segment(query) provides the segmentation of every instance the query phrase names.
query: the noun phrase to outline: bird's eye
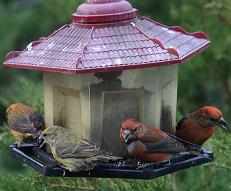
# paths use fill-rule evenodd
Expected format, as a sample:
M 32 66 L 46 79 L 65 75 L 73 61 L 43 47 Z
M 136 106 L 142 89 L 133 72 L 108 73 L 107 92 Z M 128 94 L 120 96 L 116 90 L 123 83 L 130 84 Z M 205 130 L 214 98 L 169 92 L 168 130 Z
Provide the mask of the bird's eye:
M 214 118 L 210 118 L 210 121 L 215 122 L 216 120 Z
M 138 129 L 138 128 L 136 128 L 130 131 L 133 133 L 134 133 L 139 130 Z

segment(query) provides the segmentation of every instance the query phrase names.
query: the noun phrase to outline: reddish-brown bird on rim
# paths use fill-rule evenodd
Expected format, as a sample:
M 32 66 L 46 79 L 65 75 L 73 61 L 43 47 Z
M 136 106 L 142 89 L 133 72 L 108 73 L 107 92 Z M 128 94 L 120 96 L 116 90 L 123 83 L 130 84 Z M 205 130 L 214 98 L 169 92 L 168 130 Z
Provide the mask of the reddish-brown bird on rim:
M 185 117 L 179 121 L 177 126 L 176 129 L 175 135 L 180 138 L 195 144 L 201 146 L 214 134 L 215 130 L 215 126 L 217 126 L 225 130 L 228 130 L 228 125 L 226 121 L 224 119 L 221 111 L 218 109 L 214 107 L 208 106 L 206 106 L 192 113 L 192 114 L 187 117 Z
M 200 155 L 201 148 L 187 143 L 179 139 L 172 135 L 169 135 L 159 129 L 153 127 L 148 125 L 146 125 L 135 119 L 129 119 L 122 122 L 122 127 L 120 131 L 120 138 L 123 143 L 126 144 L 128 152 L 134 157 L 145 162 L 160 163 L 170 159 L 173 155 L 178 154 L 184 152 L 189 152 L 193 154 Z
M 33 139 L 31 140 L 38 138 L 42 131 L 43 130 L 45 129 L 45 125 L 44 120 L 42 116 L 37 110 L 26 105 L 20 103 L 16 103 L 9 106 L 6 111 L 6 115 L 8 120 L 9 127 L 11 128 L 11 132 L 12 134 L 15 138 L 18 145 L 22 144 L 22 143 L 28 139 Z

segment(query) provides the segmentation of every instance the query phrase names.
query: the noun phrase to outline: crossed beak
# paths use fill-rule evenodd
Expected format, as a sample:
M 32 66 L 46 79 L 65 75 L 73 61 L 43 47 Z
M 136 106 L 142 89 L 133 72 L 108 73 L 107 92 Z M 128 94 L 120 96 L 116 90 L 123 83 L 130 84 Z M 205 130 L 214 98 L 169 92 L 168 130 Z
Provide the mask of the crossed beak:
M 229 128 L 228 124 L 224 119 L 222 116 L 217 123 L 217 125 L 221 128 L 225 130 L 228 130 Z
M 127 130 L 126 129 L 123 133 L 123 137 L 125 141 L 125 143 L 129 143 L 128 142 L 132 136 L 132 135 L 131 131 Z

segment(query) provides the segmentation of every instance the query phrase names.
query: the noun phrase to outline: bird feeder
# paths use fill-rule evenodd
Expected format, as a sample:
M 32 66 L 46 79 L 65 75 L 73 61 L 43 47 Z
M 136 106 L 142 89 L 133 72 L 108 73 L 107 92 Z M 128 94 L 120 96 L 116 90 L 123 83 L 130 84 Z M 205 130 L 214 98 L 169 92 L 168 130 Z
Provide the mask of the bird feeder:
M 43 73 L 45 101 L 45 118 L 47 126 L 57 125 L 72 129 L 76 134 L 88 140 L 92 143 L 116 155 L 123 156 L 128 156 L 125 146 L 120 142 L 118 136 L 122 121 L 128 118 L 135 118 L 147 124 L 152 124 L 166 131 L 171 133 L 176 124 L 177 83 L 178 75 L 178 65 L 187 61 L 208 47 L 210 43 L 206 35 L 202 32 L 190 33 L 180 27 L 169 27 L 144 17 L 137 17 L 137 10 L 133 8 L 129 2 L 124 0 L 86 0 L 72 16 L 73 23 L 64 26 L 57 30 L 49 36 L 30 43 L 24 51 L 16 52 L 9 52 L 3 65 L 7 68 L 13 68 L 42 71 Z

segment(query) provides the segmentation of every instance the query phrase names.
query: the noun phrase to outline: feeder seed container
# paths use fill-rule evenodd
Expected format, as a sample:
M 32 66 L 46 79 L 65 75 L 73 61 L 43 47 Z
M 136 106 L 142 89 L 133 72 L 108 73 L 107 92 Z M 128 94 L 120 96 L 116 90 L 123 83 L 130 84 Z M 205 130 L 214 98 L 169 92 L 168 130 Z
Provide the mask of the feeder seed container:
M 30 43 L 25 51 L 17 52 L 12 52 L 7 55 L 4 63 L 4 67 L 43 71 L 45 98 L 45 117 L 47 126 L 57 125 L 72 129 L 78 135 L 89 140 L 94 144 L 117 155 L 128 156 L 125 146 L 120 142 L 118 136 L 122 121 L 128 118 L 136 118 L 148 124 L 152 124 L 168 132 L 172 132 L 175 126 L 177 93 L 178 65 L 190 59 L 208 47 L 209 43 L 207 36 L 203 32 L 189 33 L 180 27 L 169 27 L 147 18 L 137 17 L 137 10 L 133 8 L 129 2 L 124 0 L 86 0 L 86 2 L 78 7 L 77 11 L 72 15 L 73 23 L 64 26 L 49 36 Z

